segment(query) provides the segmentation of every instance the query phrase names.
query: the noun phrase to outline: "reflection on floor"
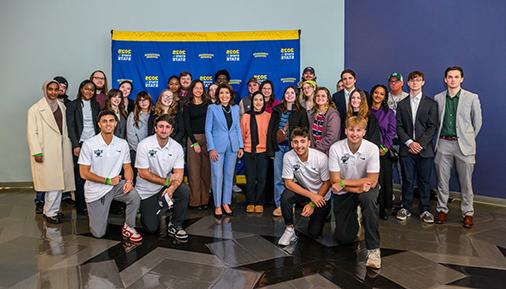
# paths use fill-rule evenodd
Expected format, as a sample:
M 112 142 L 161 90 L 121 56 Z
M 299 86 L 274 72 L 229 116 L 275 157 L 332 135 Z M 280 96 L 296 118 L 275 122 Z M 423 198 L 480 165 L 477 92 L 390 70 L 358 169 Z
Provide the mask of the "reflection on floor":
M 142 244 L 132 244 L 121 240 L 120 233 L 122 221 L 121 216 L 111 216 L 107 236 L 102 239 L 95 239 L 89 234 L 87 218 L 77 217 L 72 209 L 65 208 L 66 221 L 60 225 L 48 225 L 34 212 L 33 191 L 12 189 L 0 192 L 0 288 L 179 288 L 393 288 L 503 288 L 506 277 L 506 209 L 476 204 L 475 228 L 469 230 L 461 227 L 458 201 L 452 202 L 449 223 L 442 225 L 422 225 L 416 216 L 401 224 L 392 217 L 387 221 L 380 221 L 382 264 L 381 270 L 366 270 L 364 263 L 366 256 L 363 241 L 350 246 L 337 246 L 332 238 L 333 222 L 328 223 L 321 238 L 313 240 L 304 235 L 307 219 L 297 218 L 298 242 L 283 249 L 275 244 L 285 228 L 282 220 L 271 217 L 272 208 L 267 208 L 263 215 L 246 215 L 242 206 L 236 204 L 234 216 L 216 220 L 210 211 L 189 211 L 184 225 L 190 235 L 188 242 L 180 243 L 172 239 L 145 235 Z

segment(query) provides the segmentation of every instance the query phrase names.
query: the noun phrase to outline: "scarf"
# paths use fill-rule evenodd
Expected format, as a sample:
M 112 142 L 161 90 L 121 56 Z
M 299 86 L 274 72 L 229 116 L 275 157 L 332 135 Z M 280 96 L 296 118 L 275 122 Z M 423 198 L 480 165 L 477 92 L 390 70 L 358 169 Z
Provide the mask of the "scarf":
M 57 81 L 53 80 L 48 81 L 44 82 L 42 89 L 43 91 L 43 96 L 46 100 L 49 105 L 50 108 L 53 113 L 59 108 L 58 101 L 58 99 L 51 100 L 48 96 L 47 93 L 47 88 L 50 83 L 55 83 L 59 85 Z
M 265 110 L 265 101 L 264 104 L 262 108 L 259 112 L 255 111 L 253 107 L 253 103 L 251 106 L 250 115 L 250 130 L 251 140 L 252 154 L 256 153 L 256 148 L 259 142 L 258 131 L 258 127 L 256 119 L 256 115 L 258 115 L 262 114 Z

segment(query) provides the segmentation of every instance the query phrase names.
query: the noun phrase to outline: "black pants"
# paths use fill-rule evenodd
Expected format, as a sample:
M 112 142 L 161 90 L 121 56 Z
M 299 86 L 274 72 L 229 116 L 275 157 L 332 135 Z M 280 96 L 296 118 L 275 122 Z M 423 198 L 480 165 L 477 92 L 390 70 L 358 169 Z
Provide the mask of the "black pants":
M 131 164 L 133 175 L 133 185 L 135 185 L 136 181 L 137 173 L 137 169 L 135 167 L 136 155 L 136 151 L 134 150 L 130 150 L 130 154 Z
M 86 181 L 81 178 L 80 173 L 78 161 L 78 157 L 77 157 L 73 155 L 74 169 L 75 187 L 75 191 L 76 211 L 79 213 L 84 212 L 87 208 L 85 200 L 84 191 L 84 182 Z
M 297 203 L 306 202 L 310 202 L 309 198 L 299 195 L 289 190 L 285 190 L 281 197 L 281 204 L 282 214 L 286 225 L 294 225 L 293 206 Z M 331 210 L 331 204 L 329 200 L 322 208 L 315 207 L 313 214 L 309 218 L 308 229 L 308 233 L 312 238 L 316 238 L 320 236 L 326 219 L 329 214 Z
M 142 200 L 140 205 L 141 221 L 143 228 L 146 233 L 152 234 L 157 232 L 160 225 L 160 217 L 166 216 L 163 213 L 157 214 L 160 208 L 159 204 L 159 200 L 162 194 L 166 187 L 163 187 L 160 192 L 146 199 Z M 173 207 L 173 211 L 171 223 L 176 227 L 181 226 L 184 220 L 187 208 L 188 207 L 189 195 L 188 191 L 185 191 L 178 188 L 173 194 L 172 198 L 174 203 Z
M 379 183 L 381 187 L 379 192 L 378 201 L 380 209 L 381 210 L 389 209 L 388 210 L 392 209 L 393 184 L 392 179 L 392 162 L 389 156 L 385 155 L 380 157 L 380 168 Z
M 264 204 L 264 194 L 266 183 L 268 164 L 269 159 L 266 153 L 251 153 L 245 152 L 244 154 L 246 181 L 246 190 L 247 204 L 260 205 Z
M 358 232 L 359 226 L 357 218 L 357 208 L 360 204 L 362 211 L 362 218 L 365 234 L 365 241 L 367 249 L 374 249 L 379 248 L 380 242 L 378 226 L 378 217 L 379 213 L 377 200 L 379 192 L 378 186 L 377 186 L 368 192 L 359 194 L 349 193 L 342 195 L 333 195 L 333 209 L 336 223 L 335 236 L 336 240 L 341 244 L 349 244 L 355 241 Z

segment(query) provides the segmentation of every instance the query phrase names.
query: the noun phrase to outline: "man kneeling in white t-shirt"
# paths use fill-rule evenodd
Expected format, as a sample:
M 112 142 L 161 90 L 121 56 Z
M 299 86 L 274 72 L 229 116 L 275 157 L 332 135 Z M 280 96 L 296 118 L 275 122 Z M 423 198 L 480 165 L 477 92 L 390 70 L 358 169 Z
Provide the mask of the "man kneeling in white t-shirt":
M 136 216 L 140 203 L 140 198 L 132 183 L 133 177 L 128 143 L 123 139 L 114 136 L 114 132 L 118 121 L 115 113 L 109 110 L 105 110 L 99 113 L 98 120 L 98 125 L 100 129 L 100 133 L 86 140 L 82 145 L 78 162 L 80 166 L 80 174 L 82 178 L 86 180 L 84 187 L 86 204 L 87 204 L 90 230 L 94 237 L 100 238 L 104 236 L 106 232 L 109 211 L 112 200 L 114 200 L 126 203 L 126 212 L 125 223 L 122 230 L 123 236 L 133 242 L 140 242 L 143 238 L 135 229 Z M 124 171 L 124 180 L 120 174 L 122 167 Z
M 355 241 L 359 227 L 357 216 L 357 206 L 361 205 L 366 247 L 368 251 L 366 266 L 377 269 L 381 268 L 378 222 L 379 210 L 377 200 L 379 191 L 378 180 L 380 167 L 379 156 L 379 150 L 377 146 L 363 138 L 366 132 L 367 120 L 360 117 L 351 117 L 346 120 L 346 127 L 345 131 L 347 138 L 333 144 L 329 151 L 329 163 L 330 179 L 332 183 L 333 199 L 333 209 L 336 222 L 335 237 L 340 244 L 348 244 Z
M 280 245 L 286 246 L 297 239 L 294 228 L 293 206 L 297 203 L 303 202 L 307 202 L 302 211 L 301 215 L 304 217 L 309 217 L 308 229 L 308 233 L 312 238 L 316 238 L 320 236 L 326 219 L 329 214 L 331 209 L 331 205 L 329 200 L 331 196 L 328 166 L 328 159 L 325 154 L 317 150 L 310 148 L 309 134 L 307 128 L 296 128 L 292 131 L 291 138 L 291 143 L 292 149 L 285 154 L 283 158 L 283 167 L 282 178 L 284 179 L 286 188 L 281 197 L 281 208 L 286 227 L 285 231 L 277 243 Z
M 136 161 L 135 166 L 138 170 L 138 175 L 136 181 L 136 188 L 142 200 L 140 206 L 141 216 L 141 220 L 144 230 L 148 233 L 154 233 L 161 227 L 160 234 L 164 235 L 165 214 L 162 212 L 166 210 L 163 200 L 169 196 L 169 202 L 173 201 L 173 212 L 171 221 L 168 226 L 168 234 L 182 241 L 187 240 L 188 236 L 182 227 L 182 225 L 188 204 L 189 197 L 188 192 L 179 188 L 183 180 L 184 172 L 184 152 L 182 146 L 176 141 L 169 136 L 173 133 L 174 119 L 166 114 L 156 118 L 154 122 L 155 134 L 146 138 L 139 143 L 137 148 Z

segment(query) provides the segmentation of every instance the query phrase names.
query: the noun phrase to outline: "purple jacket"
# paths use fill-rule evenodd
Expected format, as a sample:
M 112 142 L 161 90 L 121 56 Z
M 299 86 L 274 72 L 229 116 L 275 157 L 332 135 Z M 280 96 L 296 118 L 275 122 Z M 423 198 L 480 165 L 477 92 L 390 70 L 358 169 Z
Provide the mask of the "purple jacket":
M 379 110 L 374 110 L 376 109 L 371 108 L 371 112 L 375 115 L 376 119 L 377 119 L 381 134 L 381 142 L 384 146 L 388 148 L 392 148 L 393 140 L 396 136 L 396 119 L 395 114 L 393 110 L 388 108 L 386 111 L 382 106 Z

